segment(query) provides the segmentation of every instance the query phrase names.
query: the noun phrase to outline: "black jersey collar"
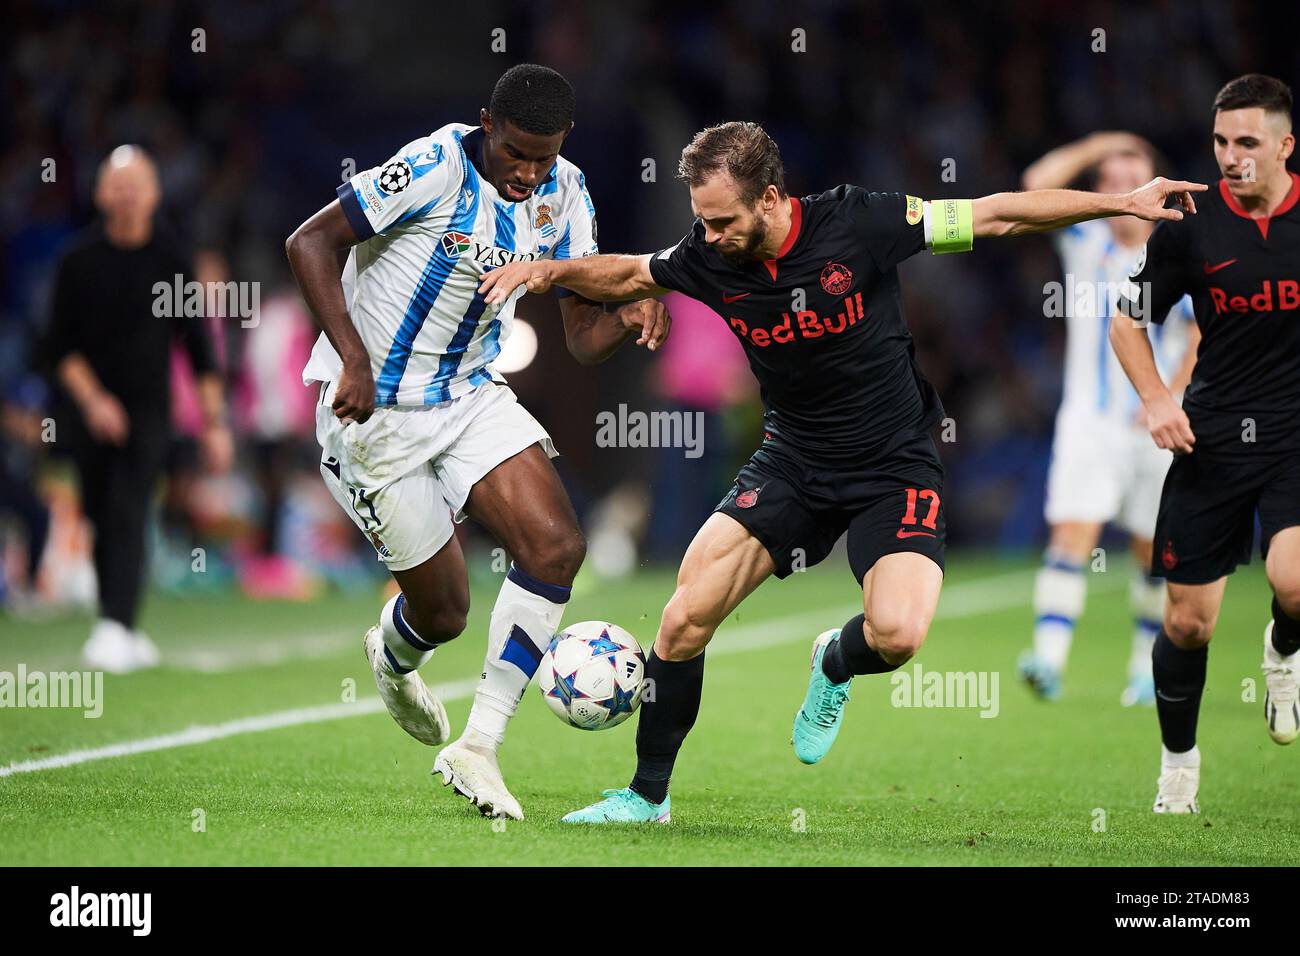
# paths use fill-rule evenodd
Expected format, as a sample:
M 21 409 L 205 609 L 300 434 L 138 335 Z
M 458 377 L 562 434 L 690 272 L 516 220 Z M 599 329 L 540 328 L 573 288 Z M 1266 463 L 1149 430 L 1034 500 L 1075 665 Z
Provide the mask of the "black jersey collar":
M 1292 182 L 1291 189 L 1283 200 L 1269 217 L 1254 217 L 1245 209 L 1231 192 L 1226 178 L 1219 180 L 1219 190 L 1222 198 L 1229 209 L 1237 215 L 1254 221 L 1260 231 L 1263 238 L 1267 239 L 1270 221 L 1287 213 L 1300 201 L 1300 177 L 1294 172 L 1289 172 Z

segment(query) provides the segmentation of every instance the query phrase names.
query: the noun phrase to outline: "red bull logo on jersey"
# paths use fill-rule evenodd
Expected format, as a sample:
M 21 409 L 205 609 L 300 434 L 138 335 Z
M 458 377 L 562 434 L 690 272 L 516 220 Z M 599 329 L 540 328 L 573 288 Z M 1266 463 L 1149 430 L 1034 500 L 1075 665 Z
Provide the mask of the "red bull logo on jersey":
M 1276 289 L 1270 280 L 1264 280 L 1260 291 L 1250 295 L 1229 295 L 1224 289 L 1212 286 L 1208 289 L 1217 314 L 1234 313 L 1285 311 L 1300 309 L 1300 280 L 1277 280 Z
M 842 264 L 835 262 L 829 262 L 820 274 L 820 284 L 827 293 L 833 295 L 843 295 L 851 288 L 853 277 L 851 270 Z
M 798 339 L 814 339 L 843 332 L 864 318 L 862 292 L 854 295 L 843 299 L 844 310 L 832 317 L 824 317 L 811 310 L 799 311 L 792 316 L 787 312 L 782 314 L 782 322 L 771 328 L 752 328 L 740 317 L 729 317 L 728 321 L 733 331 L 740 337 L 759 347 L 766 347 L 772 344 L 788 344 Z

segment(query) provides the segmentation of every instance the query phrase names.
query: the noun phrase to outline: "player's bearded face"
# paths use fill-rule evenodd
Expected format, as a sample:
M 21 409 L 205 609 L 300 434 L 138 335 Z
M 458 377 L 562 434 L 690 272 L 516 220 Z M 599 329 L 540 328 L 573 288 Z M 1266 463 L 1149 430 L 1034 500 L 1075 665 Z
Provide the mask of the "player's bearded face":
M 761 196 L 751 204 L 743 201 L 738 187 L 726 176 L 716 175 L 699 185 L 691 188 L 693 210 L 705 226 L 705 240 L 726 260 L 735 265 L 741 265 L 760 257 L 758 250 L 764 245 L 768 235 L 768 225 L 763 213 Z
M 743 265 L 759 256 L 758 251 L 765 243 L 768 233 L 767 223 L 755 210 L 749 226 L 738 231 L 718 244 L 718 251 L 723 258 L 735 265 Z

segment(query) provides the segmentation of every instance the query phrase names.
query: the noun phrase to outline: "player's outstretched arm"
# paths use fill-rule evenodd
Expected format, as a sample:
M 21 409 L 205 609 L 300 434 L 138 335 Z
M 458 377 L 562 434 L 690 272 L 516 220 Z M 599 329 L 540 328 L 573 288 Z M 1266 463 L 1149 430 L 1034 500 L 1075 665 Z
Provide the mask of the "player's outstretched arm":
M 1112 318 L 1109 330 L 1109 339 L 1122 367 L 1138 393 L 1146 413 L 1147 425 L 1155 442 L 1159 447 L 1181 453 L 1192 453 L 1195 438 L 1187 415 L 1175 400 L 1160 376 L 1145 325 L 1134 320 L 1121 312 L 1117 312 Z
M 349 249 L 359 241 L 339 201 L 335 201 L 319 211 L 298 227 L 286 242 L 286 254 L 305 301 L 342 361 L 343 369 L 336 387 L 333 409 L 337 418 L 365 422 L 374 411 L 375 391 L 370 359 L 361 338 L 349 316 L 341 280 Z
M 657 299 L 647 298 L 623 304 L 613 311 L 607 311 L 603 305 L 575 294 L 560 298 L 560 308 L 565 330 L 567 348 L 580 364 L 593 365 L 605 361 L 625 342 L 636 333 L 636 343 L 653 351 L 667 338 L 672 320 L 666 307 Z
M 1089 220 L 1130 214 L 1150 221 L 1181 220 L 1185 212 L 1195 214 L 1194 193 L 1206 191 L 1206 184 L 1158 178 L 1127 194 L 1104 194 L 1062 189 L 1047 189 L 1016 193 L 998 193 L 973 200 L 971 206 L 973 236 L 1011 236 L 1048 231 Z M 1177 208 L 1165 208 L 1170 196 L 1176 200 Z
M 648 255 L 598 255 L 569 260 L 543 260 L 509 263 L 484 274 L 479 290 L 489 305 L 504 303 L 521 286 L 534 293 L 544 293 L 556 285 L 598 302 L 616 301 L 660 295 L 668 291 L 655 284 L 650 272 Z

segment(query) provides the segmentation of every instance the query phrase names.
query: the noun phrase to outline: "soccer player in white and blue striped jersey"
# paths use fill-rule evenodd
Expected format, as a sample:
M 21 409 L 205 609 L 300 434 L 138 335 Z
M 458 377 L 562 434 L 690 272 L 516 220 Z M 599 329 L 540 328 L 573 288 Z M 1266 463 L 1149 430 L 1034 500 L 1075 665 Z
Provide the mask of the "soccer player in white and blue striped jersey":
M 586 547 L 576 516 L 550 460 L 557 452 L 545 430 L 520 404 L 492 364 L 511 331 L 515 300 L 489 307 L 477 289 L 484 273 L 511 261 L 576 258 L 597 253 L 595 212 L 582 172 L 558 153 L 573 124 L 574 93 L 567 81 L 552 69 L 524 63 L 501 76 L 477 127 L 453 123 L 408 144 L 380 166 L 360 172 L 338 188 L 338 199 L 307 220 L 287 241 L 289 259 L 307 303 L 324 330 L 303 373 L 305 383 L 320 383 L 316 433 L 323 450 L 321 473 L 336 500 L 367 536 L 401 588 L 364 640 L 380 694 L 397 723 L 424 744 L 440 745 L 450 734 L 445 710 L 416 673 L 439 645 L 457 637 L 465 627 L 469 601 L 468 576 L 452 522 L 471 516 L 498 538 L 513 560 L 491 616 L 487 656 L 464 735 L 439 753 L 433 769 L 486 814 L 522 819 L 522 808 L 505 786 L 496 757 L 506 726 L 558 625 Z M 611 310 L 578 296 L 563 293 L 559 302 L 570 351 L 585 365 L 604 360 L 630 338 L 654 350 L 668 334 L 668 312 L 650 298 Z
M 1164 477 L 1173 456 L 1154 445 L 1141 419 L 1141 404 L 1108 343 L 1108 327 L 1114 307 L 1154 225 L 1132 216 L 1082 222 L 1051 234 L 1066 277 L 1058 301 L 1066 307 L 1067 339 L 1063 397 L 1056 421 L 1045 508 L 1051 538 L 1034 589 L 1035 626 L 1032 646 L 1019 660 L 1019 675 L 1046 700 L 1058 697 L 1075 627 L 1085 605 L 1086 578 L 1105 523 L 1113 522 L 1129 534 L 1135 565 L 1130 590 L 1133 630 L 1127 685 L 1120 700 L 1127 705 L 1155 702 L 1150 649 L 1162 622 L 1165 588 L 1162 580 L 1150 576 L 1152 540 Z M 1098 133 L 1049 152 L 1025 170 L 1024 189 L 1061 188 L 1090 172 L 1098 192 L 1125 192 L 1151 180 L 1155 174 L 1155 151 L 1144 139 L 1127 132 Z M 1150 325 L 1152 347 L 1164 379 L 1179 396 L 1190 379 L 1199 333 L 1188 298 L 1183 299 L 1165 323 Z

